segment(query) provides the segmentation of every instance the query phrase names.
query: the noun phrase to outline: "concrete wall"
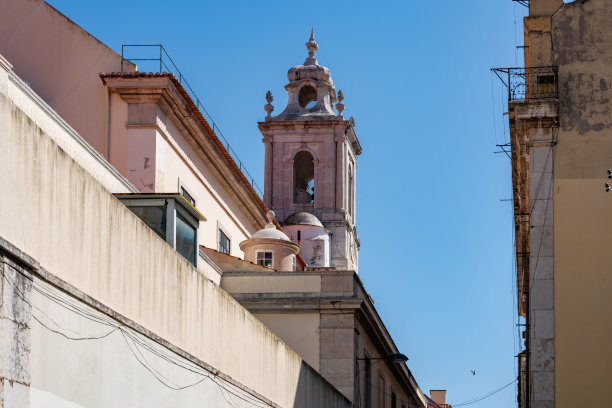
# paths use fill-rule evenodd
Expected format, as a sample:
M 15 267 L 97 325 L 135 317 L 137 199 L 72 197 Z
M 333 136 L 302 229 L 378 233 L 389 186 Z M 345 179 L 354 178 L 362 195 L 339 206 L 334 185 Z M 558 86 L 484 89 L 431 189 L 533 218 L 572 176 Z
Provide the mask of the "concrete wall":
M 281 338 L 288 344 L 311 366 L 318 371 L 320 370 L 319 349 L 319 344 L 320 334 L 319 327 L 320 315 L 316 313 L 292 314 L 291 315 L 275 313 L 265 314 L 258 313 L 254 315 L 259 319 L 274 333 Z
M 237 382 L 282 406 L 347 406 L 347 401 L 302 361 L 300 357 L 220 288 L 206 279 L 124 206 L 92 175 L 77 160 L 87 161 L 89 167 L 96 167 L 96 156 L 87 152 L 75 157 L 60 147 L 19 105 L 10 95 L 25 93 L 18 83 L 11 79 L 12 75 L 0 70 L 0 175 L 0 189 L 5 195 L 0 202 L 0 236 L 38 262 L 41 269 L 126 319 L 135 322 L 143 328 Z M 54 384 L 53 379 L 44 376 L 58 375 L 41 366 L 39 384 Z M 100 168 L 102 181 L 111 177 L 113 168 Z M 33 117 L 40 121 L 55 121 L 53 117 L 40 112 Z M 96 362 L 103 365 L 107 356 L 103 353 Z M 30 108 L 36 110 L 37 101 L 29 100 Z M 97 350 L 103 352 L 111 349 L 100 346 Z
M 0 407 L 29 407 L 29 387 L 31 380 L 30 369 L 31 329 L 29 324 L 31 320 L 31 275 L 18 264 L 8 257 L 0 249 Z
M 612 364 L 612 348 L 609 340 L 612 335 L 612 320 L 609 315 L 612 308 L 612 283 L 609 264 L 610 252 L 609 240 L 612 223 L 610 215 L 612 196 L 604 191 L 607 169 L 612 167 L 612 118 L 610 114 L 612 95 L 612 31 L 610 27 L 612 11 L 608 0 L 587 0 L 564 4 L 552 17 L 553 48 L 555 63 L 559 65 L 559 82 L 560 128 L 554 163 L 554 198 L 555 350 L 555 403 L 558 408 L 607 404 L 610 379 L 609 368 Z
M 269 402 L 220 376 L 216 376 L 192 361 L 166 348 L 129 327 L 50 285 L 42 279 L 34 277 L 31 299 L 33 320 L 29 322 L 31 327 L 31 375 L 30 395 L 31 407 L 114 407 L 127 406 L 158 407 L 178 406 L 183 407 L 226 406 L 230 400 L 235 407 L 269 406 Z

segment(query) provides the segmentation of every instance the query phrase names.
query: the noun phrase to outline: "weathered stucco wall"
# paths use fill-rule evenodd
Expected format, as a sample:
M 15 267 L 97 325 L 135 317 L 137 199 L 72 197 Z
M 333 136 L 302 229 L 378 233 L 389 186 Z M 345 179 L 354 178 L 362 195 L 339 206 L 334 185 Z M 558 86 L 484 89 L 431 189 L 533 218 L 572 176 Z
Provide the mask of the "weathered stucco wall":
M 610 253 L 609 238 L 612 225 L 610 214 L 612 196 L 604 191 L 607 169 L 612 167 L 612 117 L 611 113 L 612 85 L 612 33 L 610 26 L 612 11 L 609 0 L 586 0 L 565 4 L 552 18 L 553 47 L 555 63 L 559 65 L 559 85 L 560 127 L 554 163 L 554 194 L 555 352 L 555 403 L 557 408 L 605 405 L 610 381 L 609 368 L 612 364 L 612 348 L 609 340 L 612 335 L 612 320 L 609 315 L 612 308 L 612 283 L 609 263 Z
M 214 283 L 206 279 L 125 207 L 66 151 L 56 144 L 8 95 L 19 90 L 0 69 L 0 175 L 0 190 L 4 194 L 0 203 L 0 236 L 39 262 L 40 266 L 68 284 L 230 377 L 282 406 L 347 406 L 347 401 L 301 360 L 299 356 Z M 103 353 L 98 361 L 102 365 L 107 361 Z M 39 120 L 54 121 L 40 114 Z

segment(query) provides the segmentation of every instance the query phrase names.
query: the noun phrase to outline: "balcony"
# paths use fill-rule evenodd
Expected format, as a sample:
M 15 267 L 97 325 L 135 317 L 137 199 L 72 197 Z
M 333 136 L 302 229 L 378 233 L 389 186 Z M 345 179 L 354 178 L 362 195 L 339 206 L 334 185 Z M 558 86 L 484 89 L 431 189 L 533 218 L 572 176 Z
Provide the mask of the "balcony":
M 547 66 L 545 67 L 513 68 L 495 68 L 491 69 L 500 79 L 504 84 L 508 91 L 508 101 L 515 101 L 558 99 L 558 66 Z

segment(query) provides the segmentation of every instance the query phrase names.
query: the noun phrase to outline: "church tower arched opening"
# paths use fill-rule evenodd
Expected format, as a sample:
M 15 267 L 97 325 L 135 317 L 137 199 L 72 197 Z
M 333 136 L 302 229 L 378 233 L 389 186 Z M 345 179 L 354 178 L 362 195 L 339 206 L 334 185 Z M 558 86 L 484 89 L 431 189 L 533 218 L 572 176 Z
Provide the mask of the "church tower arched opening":
M 303 204 L 310 204 L 314 202 L 314 159 L 311 153 L 304 151 L 300 151 L 295 155 L 294 160 L 293 172 L 294 174 L 294 203 Z

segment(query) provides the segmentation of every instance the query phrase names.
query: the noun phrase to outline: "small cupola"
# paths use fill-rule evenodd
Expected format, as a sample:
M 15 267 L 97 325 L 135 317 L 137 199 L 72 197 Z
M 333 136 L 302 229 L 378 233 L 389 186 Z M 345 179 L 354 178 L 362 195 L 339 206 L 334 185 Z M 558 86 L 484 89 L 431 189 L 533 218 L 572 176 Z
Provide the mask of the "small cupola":
M 253 234 L 250 239 L 241 242 L 239 245 L 245 256 L 245 260 L 265 266 L 278 271 L 295 271 L 296 261 L 296 256 L 300 249 L 299 245 L 292 242 L 286 234 L 276 228 L 273 222 L 275 215 L 273 211 L 267 211 L 268 224 L 262 229 Z
M 284 230 L 290 236 L 291 240 L 300 246 L 300 254 L 309 267 L 330 267 L 330 233 L 328 229 L 324 227 L 320 220 L 312 214 L 301 211 L 293 214 L 286 218 L 284 222 Z
M 336 100 L 336 93 L 329 69 L 320 65 L 315 57 L 315 53 L 319 47 L 315 40 L 313 30 L 306 46 L 309 54 L 303 65 L 297 65 L 289 69 L 287 76 L 289 81 L 285 88 L 289 93 L 288 105 L 282 113 L 277 116 L 265 119 L 269 121 L 298 120 L 317 120 L 326 119 L 339 120 L 333 109 L 333 104 Z

